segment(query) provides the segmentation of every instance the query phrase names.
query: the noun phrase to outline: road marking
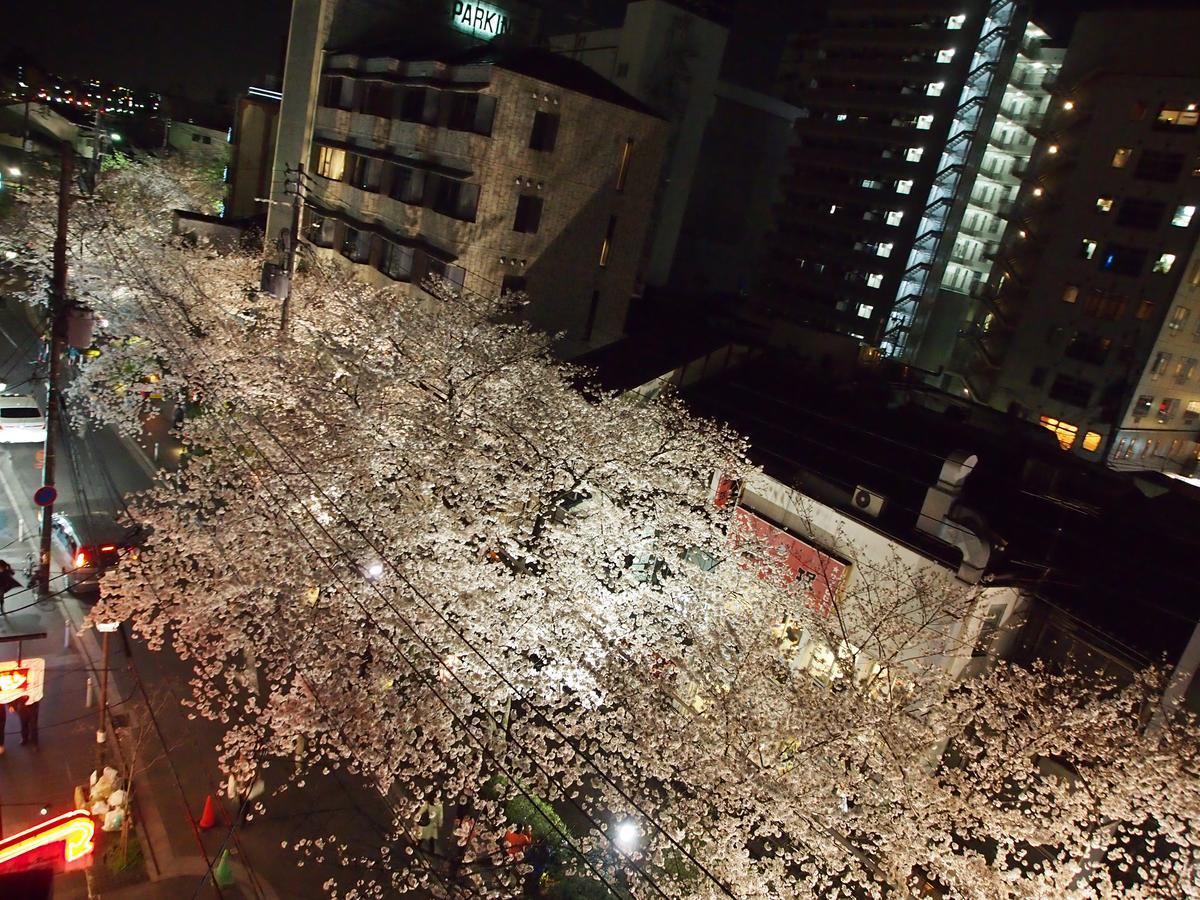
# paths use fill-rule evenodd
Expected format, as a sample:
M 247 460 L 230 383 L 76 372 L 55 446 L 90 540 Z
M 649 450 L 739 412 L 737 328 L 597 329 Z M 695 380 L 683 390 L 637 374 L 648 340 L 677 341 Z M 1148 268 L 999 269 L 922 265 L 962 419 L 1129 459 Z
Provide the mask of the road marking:
M 9 478 L 9 471 L 12 467 L 12 459 L 11 452 L 2 455 L 7 465 L 0 465 L 0 485 L 14 513 L 20 521 L 21 529 L 30 535 L 36 534 L 38 529 L 29 527 L 25 522 L 24 510 L 18 503 Z

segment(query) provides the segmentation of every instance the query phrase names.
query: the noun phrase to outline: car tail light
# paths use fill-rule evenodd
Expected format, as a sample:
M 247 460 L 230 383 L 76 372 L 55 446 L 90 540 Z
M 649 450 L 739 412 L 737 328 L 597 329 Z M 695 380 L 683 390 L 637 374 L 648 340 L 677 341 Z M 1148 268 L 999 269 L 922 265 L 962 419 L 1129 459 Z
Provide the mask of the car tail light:
M 88 557 L 85 551 L 79 551 L 75 556 L 74 561 L 75 568 L 80 568 L 88 564 Z

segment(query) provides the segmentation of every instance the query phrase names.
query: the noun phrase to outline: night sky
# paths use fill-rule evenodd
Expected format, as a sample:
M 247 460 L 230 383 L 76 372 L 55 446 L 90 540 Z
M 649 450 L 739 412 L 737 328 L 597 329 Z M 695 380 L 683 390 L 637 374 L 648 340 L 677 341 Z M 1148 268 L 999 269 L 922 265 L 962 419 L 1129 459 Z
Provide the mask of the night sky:
M 267 76 L 282 73 L 291 0 L 107 0 L 21 0 L 18 11 L 9 12 L 0 33 L 0 57 L 22 48 L 52 72 L 104 80 L 210 102 L 220 92 L 230 99 L 252 84 L 263 84 Z M 568 10 L 586 10 L 605 25 L 619 25 L 624 5 L 620 0 L 594 0 L 582 4 L 543 0 L 543 23 L 552 30 L 569 30 L 575 23 Z M 1118 5 L 1110 0 L 1034 0 L 1034 14 L 1056 38 L 1064 38 L 1079 10 Z M 733 0 L 743 24 L 762 5 L 762 19 L 779 21 L 778 0 Z M 794 0 L 805 8 L 820 8 L 820 0 Z M 1195 0 L 1167 0 L 1162 5 L 1187 6 Z

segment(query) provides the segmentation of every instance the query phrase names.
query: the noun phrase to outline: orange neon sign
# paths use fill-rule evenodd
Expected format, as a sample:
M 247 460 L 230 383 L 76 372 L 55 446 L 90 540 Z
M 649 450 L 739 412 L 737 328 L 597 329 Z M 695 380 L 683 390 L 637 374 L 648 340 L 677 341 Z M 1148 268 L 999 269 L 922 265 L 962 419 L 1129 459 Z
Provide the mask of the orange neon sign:
M 63 843 L 64 862 L 68 864 L 78 861 L 93 851 L 95 824 L 87 810 L 74 810 L 43 822 L 21 832 L 0 840 L 0 866 L 19 860 L 19 858 L 55 843 Z
M 23 668 L 21 669 L 13 669 L 6 671 L 0 671 L 0 692 L 23 692 L 28 684 L 28 670 Z

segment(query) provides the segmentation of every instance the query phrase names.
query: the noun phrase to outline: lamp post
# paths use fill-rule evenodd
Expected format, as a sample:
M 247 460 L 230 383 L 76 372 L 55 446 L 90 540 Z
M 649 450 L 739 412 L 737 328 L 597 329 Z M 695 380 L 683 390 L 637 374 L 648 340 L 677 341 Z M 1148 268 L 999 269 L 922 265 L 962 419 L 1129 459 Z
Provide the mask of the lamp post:
M 109 653 L 110 635 L 119 628 L 119 622 L 100 622 L 96 626 L 102 635 L 102 666 L 100 676 L 99 717 L 98 726 L 96 734 L 97 754 L 96 772 L 101 773 L 104 760 L 104 746 L 106 741 L 107 711 L 107 692 L 109 661 Z

